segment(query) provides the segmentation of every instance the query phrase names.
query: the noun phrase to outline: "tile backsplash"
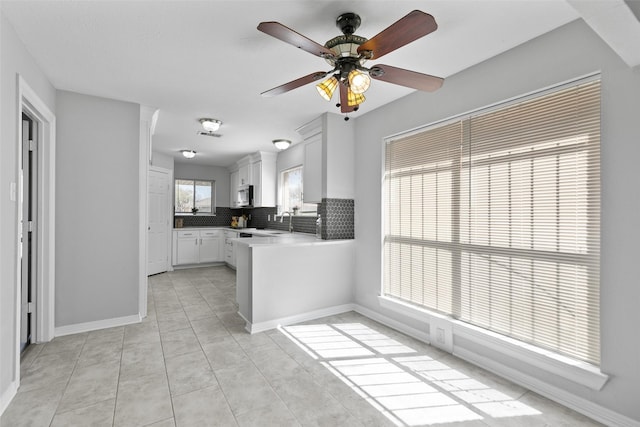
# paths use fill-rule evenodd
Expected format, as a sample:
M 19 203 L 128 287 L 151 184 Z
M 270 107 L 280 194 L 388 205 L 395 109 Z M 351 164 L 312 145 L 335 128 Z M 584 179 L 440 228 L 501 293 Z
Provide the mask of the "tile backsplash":
M 354 214 L 354 210 L 355 206 L 354 199 L 323 198 L 322 202 L 319 206 L 319 212 L 322 218 L 322 239 L 328 240 L 341 239 L 355 239 Z
M 273 207 L 265 208 L 252 208 L 240 209 L 224 207 L 217 207 L 215 216 L 193 215 L 175 216 L 183 220 L 183 227 L 196 227 L 217 226 L 222 227 L 231 225 L 231 216 L 247 215 L 249 218 L 247 227 L 266 228 L 288 231 L 289 219 L 286 215 L 281 223 L 280 216 L 276 217 L 277 208 Z M 322 239 L 326 240 L 343 239 L 354 239 L 354 199 L 323 198 L 318 207 L 318 213 L 322 219 Z M 294 232 L 315 234 L 317 216 L 294 215 L 291 220 Z

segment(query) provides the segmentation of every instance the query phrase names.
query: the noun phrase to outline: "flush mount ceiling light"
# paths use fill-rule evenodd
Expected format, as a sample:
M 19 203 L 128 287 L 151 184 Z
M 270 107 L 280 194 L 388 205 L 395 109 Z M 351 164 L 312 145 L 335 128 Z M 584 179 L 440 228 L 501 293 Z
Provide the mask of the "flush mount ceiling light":
M 186 158 L 189 159 L 195 157 L 196 153 L 194 150 L 181 150 L 182 155 Z
M 280 150 L 285 150 L 290 146 L 291 142 L 290 140 L 282 139 L 277 139 L 272 141 L 276 148 Z
M 343 34 L 329 40 L 322 45 L 277 22 L 261 22 L 258 26 L 258 30 L 296 47 L 326 60 L 333 69 L 329 71 L 317 71 L 262 93 L 263 96 L 273 96 L 281 94 L 318 80 L 322 80 L 316 87 L 320 96 L 329 102 L 337 88 L 340 96 L 340 101 L 336 105 L 344 114 L 359 110 L 359 106 L 365 99 L 362 94 L 369 88 L 372 79 L 383 81 L 423 91 L 435 91 L 443 85 L 442 78 L 381 64 L 365 67 L 367 60 L 377 59 L 436 30 L 437 25 L 433 16 L 418 10 L 414 10 L 387 28 L 370 39 L 353 34 L 361 24 L 361 18 L 355 13 L 344 13 L 336 18 L 336 24 Z
M 210 118 L 202 118 L 198 120 L 201 124 L 204 130 L 208 132 L 213 132 L 217 131 L 220 127 L 222 123 L 222 121 L 216 119 Z

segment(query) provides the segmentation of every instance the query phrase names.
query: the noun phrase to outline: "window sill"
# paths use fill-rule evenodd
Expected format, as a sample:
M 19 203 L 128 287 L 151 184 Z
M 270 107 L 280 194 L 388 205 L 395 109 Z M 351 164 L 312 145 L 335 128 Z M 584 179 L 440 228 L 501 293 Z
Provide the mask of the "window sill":
M 593 390 L 601 390 L 610 377 L 601 372 L 599 367 L 580 361 L 489 331 L 428 310 L 419 308 L 385 296 L 378 296 L 380 306 L 413 319 L 429 323 L 433 320 L 448 322 L 451 326 L 454 338 L 453 353 L 456 354 L 455 338 L 458 337 L 479 346 L 495 351 L 536 368 L 543 370 L 551 374 L 587 387 Z

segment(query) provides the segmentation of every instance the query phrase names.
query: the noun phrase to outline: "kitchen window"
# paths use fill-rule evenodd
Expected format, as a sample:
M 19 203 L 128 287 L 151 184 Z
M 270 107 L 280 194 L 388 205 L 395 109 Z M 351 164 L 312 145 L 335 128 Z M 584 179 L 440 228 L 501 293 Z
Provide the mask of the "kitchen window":
M 303 166 L 297 166 L 292 168 L 282 171 L 280 175 L 280 194 L 281 206 L 280 213 L 284 212 L 288 212 L 296 214 L 311 214 L 315 215 L 317 212 L 317 204 L 303 203 Z
M 571 85 L 461 117 L 387 140 L 384 183 L 385 220 L 383 295 L 448 315 L 452 318 L 561 354 L 596 365 L 600 362 L 599 302 L 600 232 L 600 81 L 593 78 Z
M 175 214 L 211 214 L 215 213 L 215 181 L 207 180 L 181 179 L 175 179 Z

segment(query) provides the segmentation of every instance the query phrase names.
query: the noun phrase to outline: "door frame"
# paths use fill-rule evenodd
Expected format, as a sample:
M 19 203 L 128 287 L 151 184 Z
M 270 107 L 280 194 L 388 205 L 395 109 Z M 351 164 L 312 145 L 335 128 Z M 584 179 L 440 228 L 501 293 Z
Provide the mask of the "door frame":
M 54 336 L 55 309 L 55 151 L 56 117 L 22 76 L 18 74 L 17 79 L 18 94 L 17 103 L 17 171 L 18 182 L 22 182 L 22 113 L 27 114 L 38 123 L 37 127 L 39 148 L 37 155 L 37 166 L 38 170 L 37 185 L 38 189 L 37 202 L 36 250 L 37 255 L 36 298 L 36 317 L 34 338 L 36 343 L 50 341 Z M 16 243 L 16 293 L 15 308 L 16 318 L 15 365 L 15 377 L 19 385 L 20 371 L 20 297 L 22 278 L 21 261 L 22 245 L 20 241 L 21 226 L 23 218 L 23 210 L 22 203 L 17 203 L 18 210 L 15 239 Z
M 167 259 L 166 272 L 173 271 L 172 266 L 171 253 L 172 255 L 172 238 L 173 218 L 174 214 L 173 209 L 173 197 L 174 187 L 173 170 L 151 165 L 148 169 L 148 173 L 153 171 L 167 174 L 169 182 L 168 197 L 166 209 L 168 221 L 166 226 L 167 230 Z M 148 249 L 147 247 L 147 266 L 148 264 Z M 148 221 L 147 226 L 148 228 Z

